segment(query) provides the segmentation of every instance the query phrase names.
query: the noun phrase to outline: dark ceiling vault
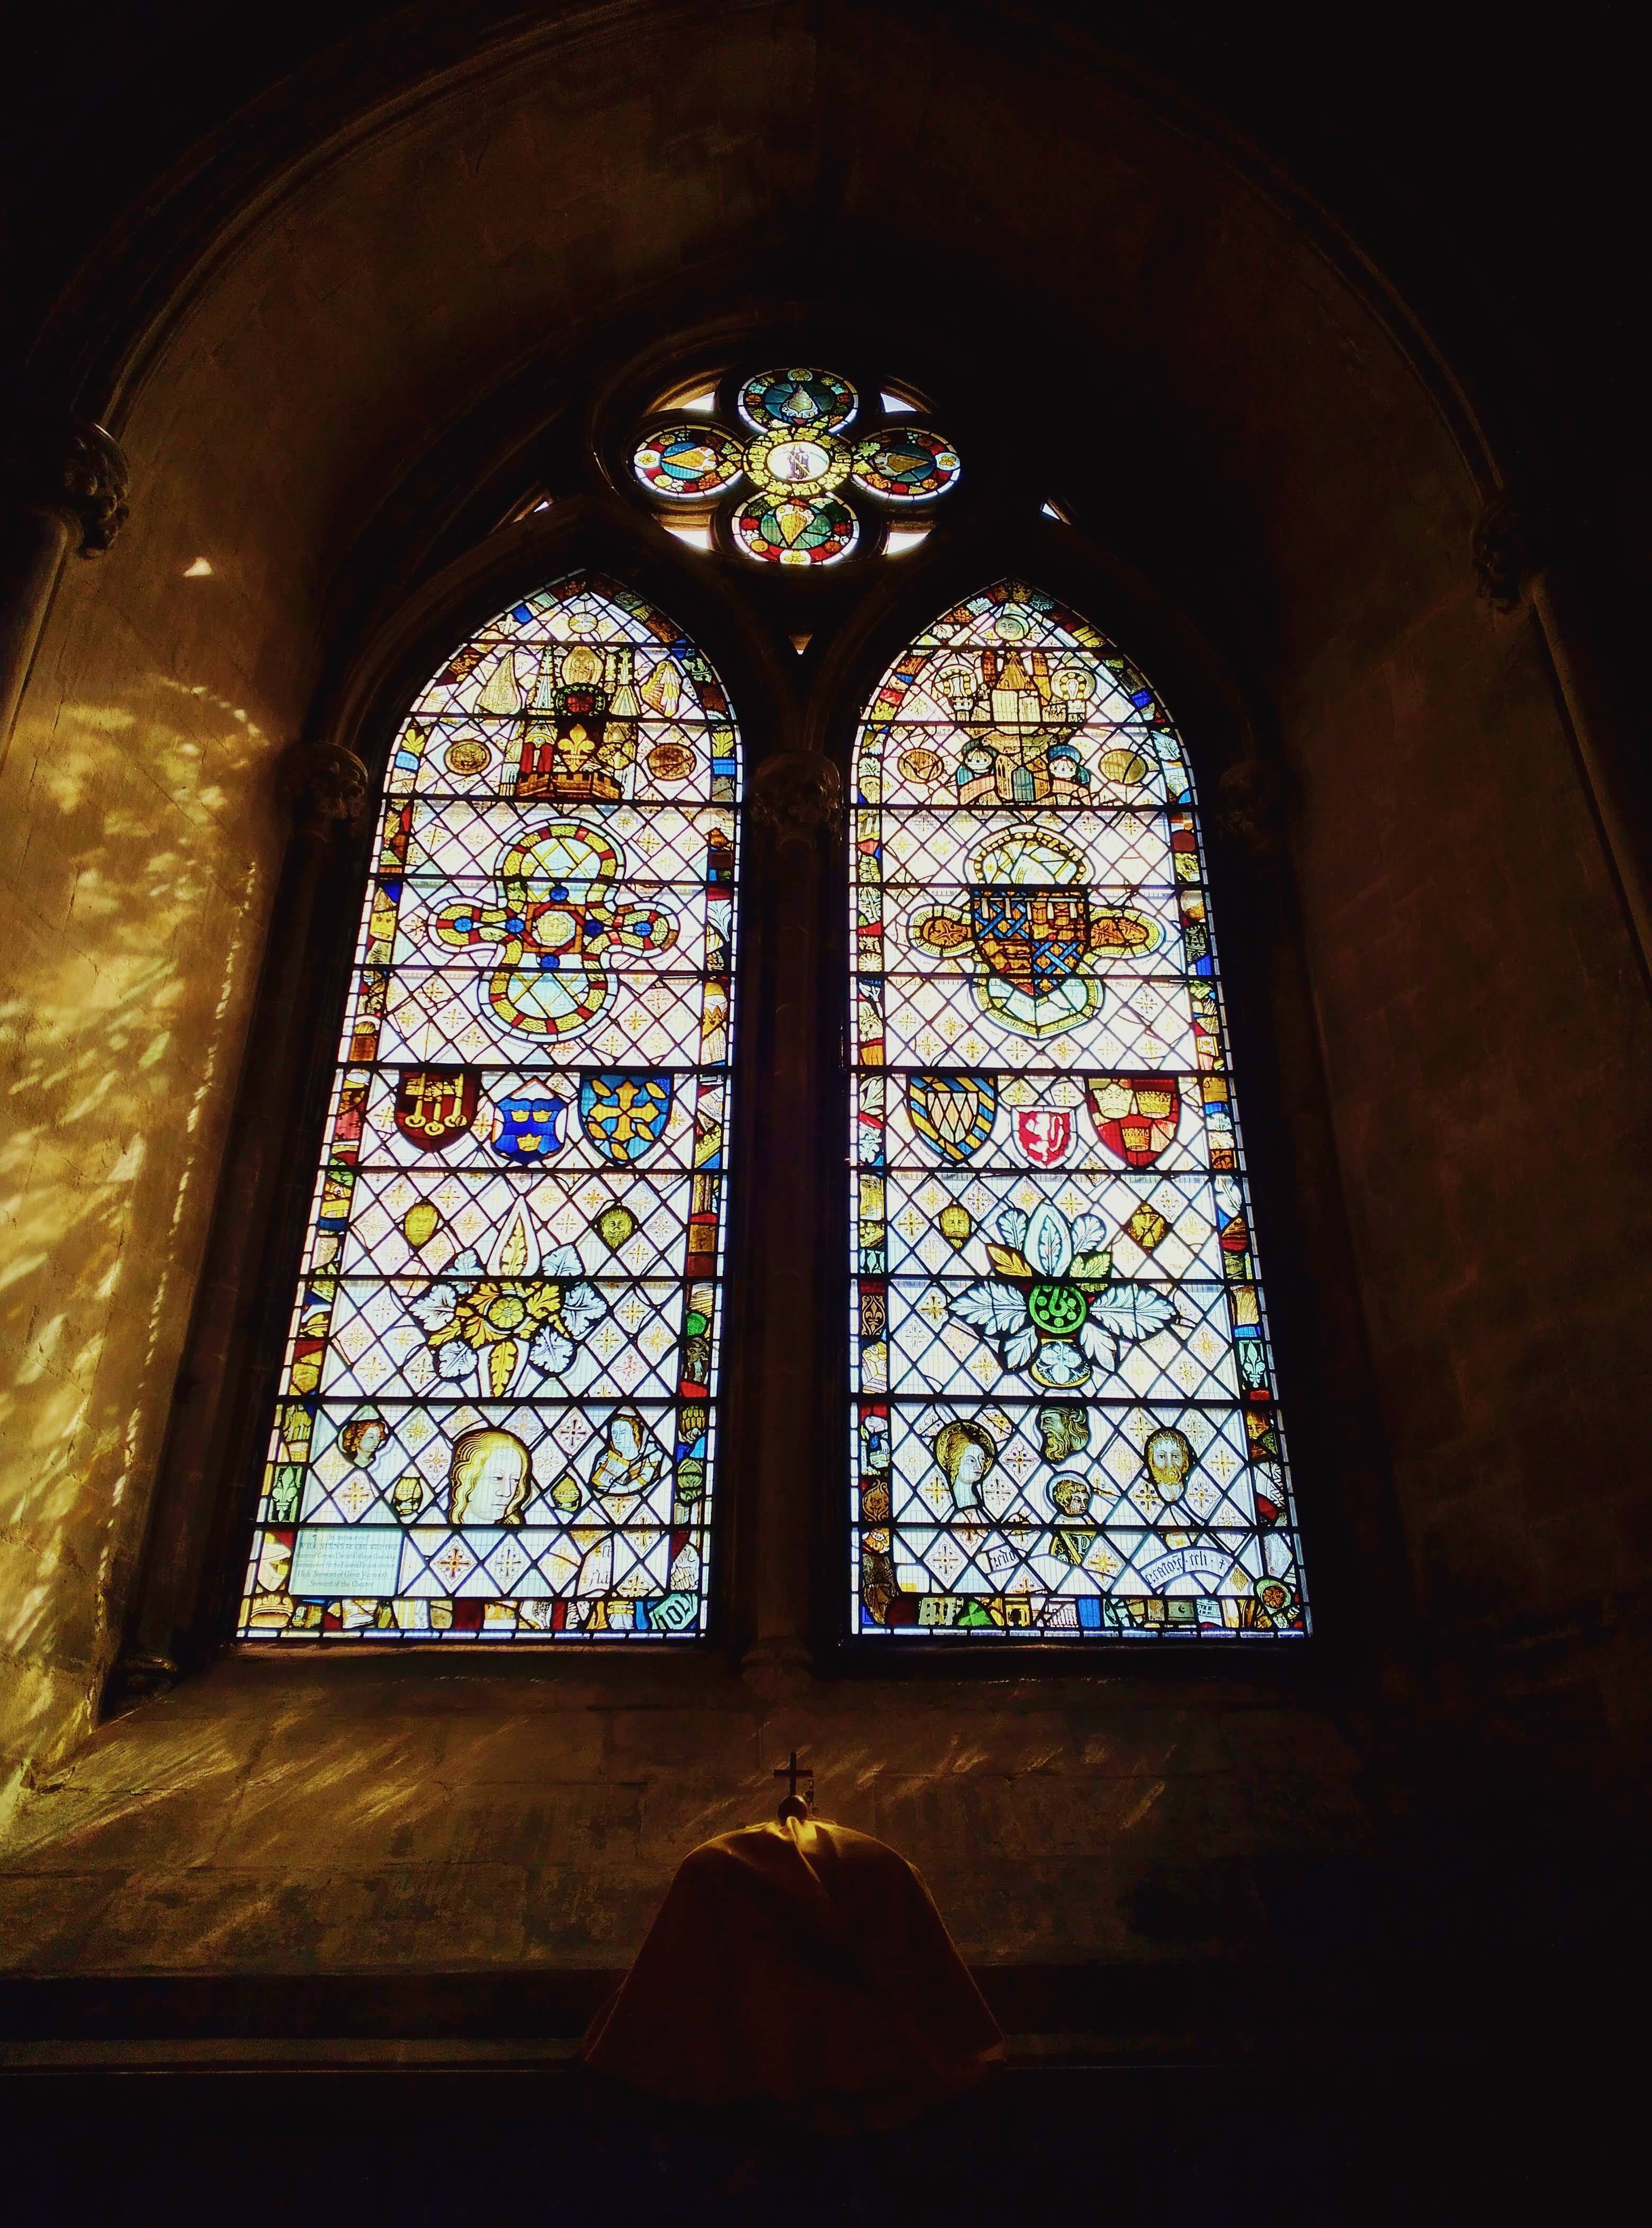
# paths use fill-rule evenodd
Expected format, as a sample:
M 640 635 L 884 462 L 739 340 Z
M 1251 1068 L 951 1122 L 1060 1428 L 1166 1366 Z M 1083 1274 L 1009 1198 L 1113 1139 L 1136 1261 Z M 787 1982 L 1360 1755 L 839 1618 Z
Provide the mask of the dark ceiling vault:
M 1649 487 L 1639 445 L 1623 439 L 1635 369 L 1636 235 L 1645 202 L 1630 72 L 1622 67 L 1623 10 L 1596 0 L 1545 23 L 1540 48 L 1521 18 L 1471 22 L 1410 0 L 1366 18 L 1333 18 L 1300 3 L 1243 13 L 1207 3 L 1121 5 L 1102 18 L 1082 1 L 938 8 L 899 3 L 875 20 L 934 42 L 944 89 L 947 52 L 1048 58 L 1051 124 L 1070 114 L 1080 80 L 1111 74 L 1205 118 L 1267 176 L 1276 195 L 1323 217 L 1438 349 L 1541 532 L 1580 547 L 1602 619 L 1627 618 L 1645 584 Z M 197 0 L 138 0 L 137 4 L 10 11 L 9 76 L 18 91 L 0 160 L 0 329 L 9 333 L 0 371 L 51 407 L 114 414 L 146 318 L 168 322 L 170 289 L 209 266 L 227 221 L 363 127 L 547 36 L 598 36 L 624 16 L 637 20 L 631 51 L 639 93 L 751 8 L 739 0 L 664 0 L 654 7 L 463 5 L 443 0 L 393 9 L 366 0 L 306 0 L 253 20 Z M 791 73 L 784 157 L 805 189 L 788 195 L 779 233 L 757 244 L 771 264 L 804 240 L 836 238 L 848 157 L 827 104 L 861 81 L 886 99 L 906 60 L 874 26 L 844 31 L 845 11 L 800 0 L 780 66 Z
M 1076 30 L 1100 53 L 1164 79 L 1222 116 L 1344 221 L 1432 323 L 1499 324 L 1534 392 L 1569 415 L 1623 377 L 1636 317 L 1622 252 L 1645 197 L 1636 160 L 1633 74 L 1622 67 L 1626 11 L 1596 0 L 1545 22 L 1540 48 L 1519 19 L 1473 22 L 1409 0 L 1361 20 L 1292 3 L 1241 12 L 1212 4 L 1120 5 L 1102 16 L 1082 2 L 934 10 L 898 3 L 885 16 L 940 22 L 962 48 L 991 23 L 1028 48 L 1050 47 L 1053 112 L 1067 95 L 1056 43 Z M 68 273 L 128 209 L 193 169 L 205 144 L 244 111 L 275 93 L 312 130 L 543 25 L 599 22 L 613 10 L 438 1 L 397 9 L 367 0 L 299 0 L 265 17 L 240 19 L 205 0 L 106 1 L 72 10 L 8 10 L 9 79 L 16 92 L 0 163 L 0 187 L 12 218 L 0 254 L 1 320 L 26 348 Z M 637 61 L 638 78 L 669 63 L 674 22 L 688 41 L 706 19 L 739 10 L 686 4 L 659 9 L 665 42 Z M 856 58 L 870 77 L 880 68 L 876 48 Z M 826 29 L 832 10 L 800 10 Z M 801 103 L 800 137 L 814 124 Z

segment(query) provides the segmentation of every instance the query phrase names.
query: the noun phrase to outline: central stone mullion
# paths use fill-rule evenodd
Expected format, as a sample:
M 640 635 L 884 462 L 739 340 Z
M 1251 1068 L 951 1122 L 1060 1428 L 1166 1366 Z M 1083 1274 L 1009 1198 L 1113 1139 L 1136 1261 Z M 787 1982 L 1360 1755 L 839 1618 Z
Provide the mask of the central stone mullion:
M 813 752 L 787 751 L 759 765 L 752 786 L 758 840 L 752 893 L 768 944 L 764 987 L 768 1004 L 758 1120 L 761 1196 L 754 1226 L 750 1321 L 759 1350 L 763 1397 L 755 1434 L 754 1638 L 746 1661 L 752 1668 L 781 1678 L 808 1665 L 811 1555 L 821 1486 L 823 1412 L 822 1355 L 832 1352 L 837 1289 L 822 1209 L 824 1130 L 836 1107 L 822 1072 L 822 998 L 824 973 L 823 878 L 841 789 L 835 767 Z

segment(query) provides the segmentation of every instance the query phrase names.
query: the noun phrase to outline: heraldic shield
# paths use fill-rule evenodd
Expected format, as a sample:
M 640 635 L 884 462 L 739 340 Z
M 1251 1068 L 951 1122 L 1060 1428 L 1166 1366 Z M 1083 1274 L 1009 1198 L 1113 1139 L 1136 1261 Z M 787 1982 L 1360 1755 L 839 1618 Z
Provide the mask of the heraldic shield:
M 419 1151 L 445 1151 L 471 1130 L 479 1101 L 479 1071 L 473 1067 L 435 1066 L 399 1070 L 394 1112 L 395 1126 L 400 1134 Z
M 1015 1138 L 1021 1155 L 1034 1167 L 1047 1169 L 1060 1166 L 1069 1156 L 1073 1142 L 1073 1115 L 1071 1108 L 1037 1107 L 1017 1109 L 1015 1117 Z
M 907 1111 L 915 1133 L 944 1159 L 957 1164 L 967 1161 L 991 1136 L 998 1111 L 997 1085 L 989 1078 L 963 1073 L 921 1073 L 909 1076 L 906 1085 Z
M 579 1092 L 579 1116 L 586 1136 L 611 1161 L 623 1163 L 638 1162 L 661 1139 L 669 1117 L 674 1096 L 674 1079 L 668 1073 L 612 1072 L 583 1078 Z
M 1081 889 L 994 886 L 970 889 L 971 922 L 976 951 L 991 971 L 1025 992 L 1035 995 L 1064 983 L 1079 971 L 1089 951 L 1091 933 L 1087 893 Z
M 498 1125 L 493 1149 L 499 1156 L 515 1164 L 537 1164 L 551 1158 L 560 1150 L 566 1141 L 560 1127 L 568 1103 L 564 1098 L 548 1092 L 495 1098 Z
M 1175 1138 L 1181 1109 L 1179 1079 L 1165 1074 L 1136 1073 L 1118 1075 L 1090 1075 L 1085 1079 L 1086 1100 L 1103 1148 L 1135 1169 L 1154 1165 Z

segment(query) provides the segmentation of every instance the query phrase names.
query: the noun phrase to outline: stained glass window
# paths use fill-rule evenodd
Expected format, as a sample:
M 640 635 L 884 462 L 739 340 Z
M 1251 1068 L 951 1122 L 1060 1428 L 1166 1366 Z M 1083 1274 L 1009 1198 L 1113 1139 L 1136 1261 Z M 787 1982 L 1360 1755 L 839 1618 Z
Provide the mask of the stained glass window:
M 1085 1640 L 1280 1638 L 1308 1629 L 1302 1566 L 1249 1205 L 1193 784 L 1181 739 L 1150 683 L 1078 613 L 1021 583 L 1004 582 L 947 611 L 887 672 L 859 729 L 849 811 L 853 938 L 853 1597 L 855 1626 L 865 1635 Z
M 704 1631 L 714 1459 L 740 767 L 728 698 L 707 659 L 661 611 L 611 580 L 576 575 L 503 611 L 445 663 L 415 702 L 393 747 L 239 1629 L 243 1638 L 512 1639 L 693 1636 Z
M 855 386 L 836 371 L 804 365 L 767 369 L 728 381 L 737 425 L 665 420 L 645 430 L 631 454 L 631 470 L 643 490 L 680 515 L 688 506 L 713 507 L 727 496 L 726 527 L 732 547 L 756 560 L 787 567 L 811 567 L 835 562 L 868 545 L 895 554 L 916 536 L 890 529 L 880 507 L 929 504 L 949 492 L 960 477 L 962 460 L 944 436 L 906 422 L 912 407 L 896 395 L 881 392 L 868 414 Z M 862 509 L 850 497 L 872 498 Z M 713 546 L 708 528 L 701 546 Z

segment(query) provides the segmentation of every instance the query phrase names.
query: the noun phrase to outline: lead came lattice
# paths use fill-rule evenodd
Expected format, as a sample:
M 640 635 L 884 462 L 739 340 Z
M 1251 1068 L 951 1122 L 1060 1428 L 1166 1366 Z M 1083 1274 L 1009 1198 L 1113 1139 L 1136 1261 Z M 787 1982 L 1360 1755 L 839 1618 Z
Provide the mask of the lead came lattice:
M 239 1625 L 243 1639 L 486 1640 L 694 1636 L 704 1630 L 715 1446 L 740 791 L 739 742 L 725 691 L 705 658 L 660 611 L 615 583 L 579 574 L 512 606 L 454 654 L 414 704 L 391 755 L 317 1184 Z
M 1253 1239 L 1191 778 L 1175 727 L 1142 675 L 1077 613 L 1021 583 L 1004 582 L 948 611 L 899 659 L 880 683 L 858 734 L 849 833 L 853 946 L 853 1618 L 864 1635 L 950 1637 L 1282 1639 L 1309 1629 L 1299 1546 Z

